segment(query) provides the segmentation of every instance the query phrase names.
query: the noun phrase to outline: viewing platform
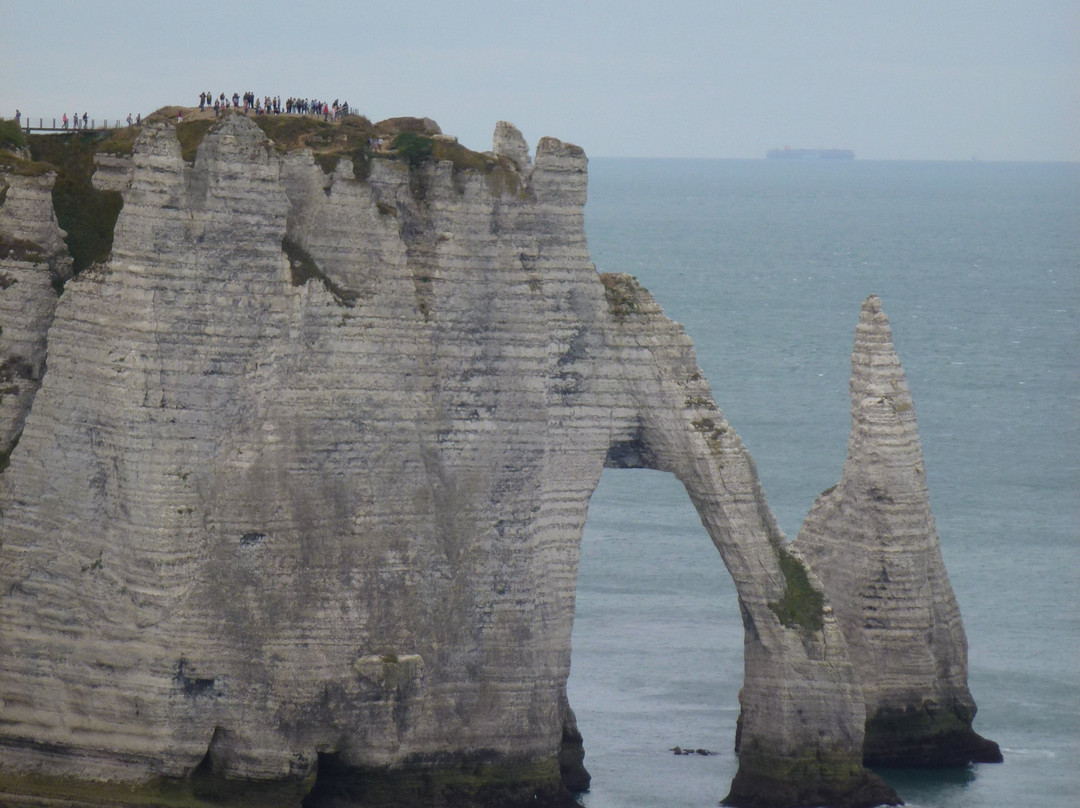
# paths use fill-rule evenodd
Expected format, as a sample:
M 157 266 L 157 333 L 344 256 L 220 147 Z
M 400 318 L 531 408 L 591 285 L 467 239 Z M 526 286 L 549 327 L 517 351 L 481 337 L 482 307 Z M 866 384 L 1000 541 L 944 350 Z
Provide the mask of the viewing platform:
M 73 121 L 69 121 L 66 127 L 61 120 L 56 118 L 48 119 L 38 117 L 36 126 L 31 118 L 24 118 L 20 124 L 20 128 L 27 133 L 54 133 L 77 132 L 105 131 L 123 128 L 128 125 L 126 121 L 120 120 L 111 121 L 104 118 L 99 125 L 97 119 L 90 119 L 87 126 L 75 126 Z

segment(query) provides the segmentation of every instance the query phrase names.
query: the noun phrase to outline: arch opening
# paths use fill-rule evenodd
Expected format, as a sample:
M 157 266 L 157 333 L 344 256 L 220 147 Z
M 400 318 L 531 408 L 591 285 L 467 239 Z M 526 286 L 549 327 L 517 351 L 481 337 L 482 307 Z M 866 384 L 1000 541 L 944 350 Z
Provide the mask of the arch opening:
M 581 801 L 590 808 L 639 804 L 698 804 L 725 794 L 739 765 L 734 752 L 735 729 L 739 711 L 738 693 L 743 681 L 743 630 L 734 583 L 682 483 L 671 473 L 638 468 L 605 468 L 591 499 L 581 545 L 568 693 L 584 741 L 586 766 L 592 776 L 591 790 Z M 675 755 L 673 747 L 693 750 L 693 754 Z

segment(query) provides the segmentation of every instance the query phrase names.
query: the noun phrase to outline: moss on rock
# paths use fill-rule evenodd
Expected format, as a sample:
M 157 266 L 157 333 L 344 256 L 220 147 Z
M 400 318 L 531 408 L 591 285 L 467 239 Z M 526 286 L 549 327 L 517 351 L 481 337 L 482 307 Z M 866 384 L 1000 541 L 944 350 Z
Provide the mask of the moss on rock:
M 979 735 L 972 728 L 973 710 L 960 705 L 951 707 L 925 702 L 920 710 L 913 707 L 906 710 L 879 710 L 867 719 L 864 747 L 864 762 L 868 765 L 891 767 L 947 768 L 964 766 L 976 762 L 996 763 L 1003 760 L 998 744 Z
M 605 296 L 610 312 L 619 318 L 642 311 L 641 288 L 636 279 L 632 276 L 621 273 L 600 273 L 600 279 L 604 288 Z
M 136 784 L 80 780 L 41 774 L 21 775 L 0 774 L 0 804 L 5 806 L 35 808 L 45 805 L 67 808 L 97 808 L 102 805 L 117 808 L 263 808 L 270 805 L 286 808 L 299 808 L 312 783 L 312 779 L 264 782 L 218 780 L 213 783 L 195 778 L 156 778 L 145 783 Z
M 779 602 L 770 602 L 768 606 L 784 626 L 809 632 L 821 631 L 824 626 L 824 595 L 812 586 L 803 562 L 783 548 L 778 548 L 778 558 L 781 571 L 785 579 L 785 593 Z
M 805 755 L 778 756 L 764 753 L 755 746 L 740 750 L 738 771 L 722 804 L 739 808 L 809 808 L 826 805 L 832 808 L 869 808 L 873 806 L 903 804 L 896 793 L 877 775 L 863 768 L 860 761 L 844 751 L 808 750 Z
M 304 808 L 334 808 L 347 805 L 353 808 L 525 808 L 571 808 L 577 804 L 562 784 L 558 758 L 538 760 L 510 758 L 492 751 L 468 755 L 420 756 L 395 767 L 354 767 L 346 765 L 334 755 L 321 755 L 315 786 L 304 801 Z

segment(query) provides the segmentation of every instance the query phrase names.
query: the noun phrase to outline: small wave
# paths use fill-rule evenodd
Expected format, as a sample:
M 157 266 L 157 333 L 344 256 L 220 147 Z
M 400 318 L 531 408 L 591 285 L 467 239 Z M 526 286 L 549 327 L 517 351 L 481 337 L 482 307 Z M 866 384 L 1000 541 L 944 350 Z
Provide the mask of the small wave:
M 1013 755 L 1052 759 L 1057 757 L 1057 752 L 1047 749 L 1032 749 L 1012 748 L 1002 747 L 1002 751 L 1003 755 Z

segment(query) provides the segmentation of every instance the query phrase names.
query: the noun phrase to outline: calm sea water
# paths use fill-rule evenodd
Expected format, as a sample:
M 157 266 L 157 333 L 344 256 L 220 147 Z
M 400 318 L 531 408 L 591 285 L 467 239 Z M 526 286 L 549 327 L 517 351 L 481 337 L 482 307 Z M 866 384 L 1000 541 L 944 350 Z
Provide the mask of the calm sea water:
M 773 510 L 792 539 L 818 493 L 839 480 L 849 428 L 848 365 L 861 301 L 879 293 L 914 397 L 938 533 L 969 638 L 970 687 L 979 706 L 976 729 L 1001 744 L 1006 763 L 939 772 L 883 771 L 909 805 L 948 808 L 1071 808 L 1080 802 L 1080 301 L 1080 165 L 941 163 L 592 160 L 586 230 L 597 269 L 632 273 L 652 291 L 670 317 L 686 325 L 718 403 L 754 456 Z M 742 674 L 742 633 L 733 585 L 681 485 L 669 475 L 643 471 L 606 471 L 591 503 L 582 549 L 569 693 L 583 733 L 594 788 L 582 799 L 589 808 L 674 808 L 717 805 L 738 766 L 732 748 Z M 675 757 L 674 746 L 713 749 L 715 757 Z

